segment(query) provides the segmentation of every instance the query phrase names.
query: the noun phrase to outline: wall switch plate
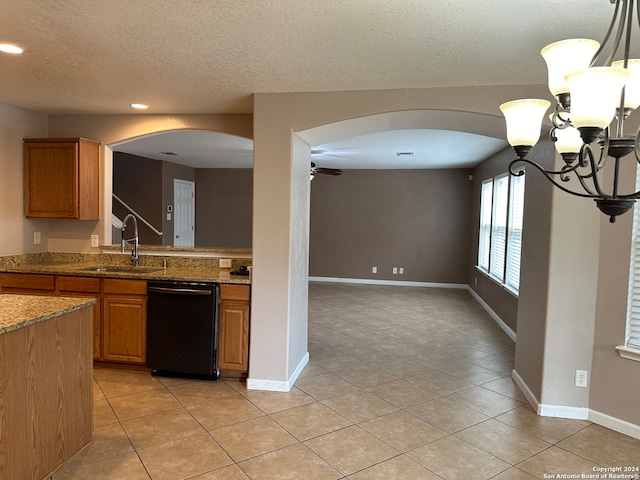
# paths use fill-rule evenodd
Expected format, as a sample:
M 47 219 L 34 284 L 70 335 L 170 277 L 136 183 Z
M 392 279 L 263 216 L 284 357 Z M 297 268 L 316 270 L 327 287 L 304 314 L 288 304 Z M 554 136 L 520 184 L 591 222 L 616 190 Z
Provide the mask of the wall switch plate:
M 91 235 L 90 239 L 91 245 L 91 247 L 98 247 L 99 245 L 99 239 L 98 235 Z
M 393 267 L 392 272 L 394 274 L 398 274 L 398 269 L 397 267 Z
M 575 375 L 575 387 L 586 388 L 587 384 L 588 372 L 583 370 L 576 370 Z
M 231 259 L 220 259 L 219 262 L 219 267 L 222 268 L 231 268 Z
M 405 268 L 401 267 L 399 269 L 399 274 L 404 274 L 404 269 Z
M 375 273 L 373 274 L 377 273 L 377 268 L 378 267 L 374 266 L 372 268 L 372 273 Z
M 33 241 L 36 245 L 41 243 L 41 232 L 34 232 L 34 234 Z

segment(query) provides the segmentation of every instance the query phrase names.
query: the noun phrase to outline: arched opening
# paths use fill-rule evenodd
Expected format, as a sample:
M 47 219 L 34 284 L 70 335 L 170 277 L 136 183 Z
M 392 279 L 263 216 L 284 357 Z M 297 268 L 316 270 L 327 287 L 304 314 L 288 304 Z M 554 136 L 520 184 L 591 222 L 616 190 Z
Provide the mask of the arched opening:
M 119 220 L 129 213 L 135 212 L 139 219 L 141 243 L 147 245 L 210 248 L 251 248 L 251 213 L 253 150 L 253 140 L 231 134 L 206 130 L 181 129 L 143 135 L 108 145 L 113 154 L 112 209 L 112 243 L 119 243 Z M 186 200 L 184 195 L 176 195 L 175 185 L 191 187 L 197 194 L 190 197 L 188 208 L 177 208 L 176 199 L 183 204 Z M 192 225 L 192 231 L 188 232 L 191 242 L 187 244 L 177 226 Z

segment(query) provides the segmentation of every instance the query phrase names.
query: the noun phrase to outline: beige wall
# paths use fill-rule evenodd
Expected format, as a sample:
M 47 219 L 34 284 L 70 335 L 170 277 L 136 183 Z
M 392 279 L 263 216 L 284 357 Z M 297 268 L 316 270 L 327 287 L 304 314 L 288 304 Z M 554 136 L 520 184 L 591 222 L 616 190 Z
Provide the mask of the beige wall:
M 196 246 L 200 246 L 236 248 L 251 248 L 252 200 L 252 193 L 253 173 L 252 169 L 241 169 L 226 168 L 222 169 L 195 169 L 196 193 Z
M 345 170 L 341 176 L 317 175 L 311 184 L 310 271 L 310 276 L 459 284 L 467 284 L 467 253 L 469 248 L 472 183 L 469 179 L 470 169 L 438 170 L 408 170 Z M 392 274 L 392 267 L 403 267 L 404 275 Z M 378 273 L 372 274 L 372 266 L 377 266 Z
M 0 102 L 0 217 L 2 224 L 0 230 L 0 255 L 5 255 L 32 252 L 47 251 L 48 243 L 49 221 L 40 219 L 28 219 L 24 217 L 23 188 L 23 138 L 47 137 L 47 116 L 39 114 L 6 104 Z M 33 245 L 33 235 L 35 231 L 41 232 L 41 245 Z

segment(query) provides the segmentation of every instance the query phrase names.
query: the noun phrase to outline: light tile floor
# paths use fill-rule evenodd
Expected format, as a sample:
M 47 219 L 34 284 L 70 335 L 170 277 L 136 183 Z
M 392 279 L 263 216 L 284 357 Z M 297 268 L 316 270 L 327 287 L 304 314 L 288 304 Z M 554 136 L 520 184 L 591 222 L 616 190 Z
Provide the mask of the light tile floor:
M 152 377 L 146 374 L 100 369 L 94 370 L 94 443 L 54 475 L 53 480 L 138 480 L 231 480 L 296 479 L 313 480 L 433 479 L 518 480 L 550 478 L 545 476 L 593 474 L 595 467 L 640 467 L 640 441 L 588 422 L 536 416 L 510 377 L 514 359 L 514 345 L 465 290 L 311 283 L 309 303 L 309 363 L 289 393 L 248 391 L 242 382 L 224 381 L 212 382 Z

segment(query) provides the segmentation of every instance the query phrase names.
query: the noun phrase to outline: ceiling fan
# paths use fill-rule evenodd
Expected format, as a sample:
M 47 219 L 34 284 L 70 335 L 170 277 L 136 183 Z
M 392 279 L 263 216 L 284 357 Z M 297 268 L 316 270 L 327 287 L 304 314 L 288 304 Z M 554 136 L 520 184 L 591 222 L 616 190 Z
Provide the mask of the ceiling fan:
M 312 181 L 314 177 L 317 174 L 326 174 L 336 176 L 340 175 L 343 171 L 339 169 L 329 168 L 317 167 L 315 163 L 311 161 L 311 167 L 310 176 Z

